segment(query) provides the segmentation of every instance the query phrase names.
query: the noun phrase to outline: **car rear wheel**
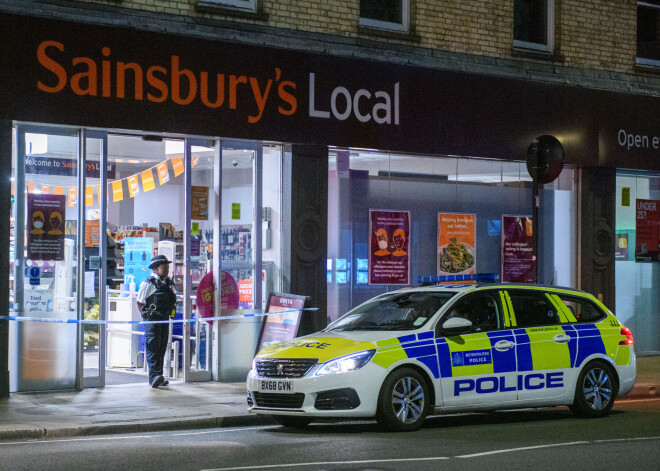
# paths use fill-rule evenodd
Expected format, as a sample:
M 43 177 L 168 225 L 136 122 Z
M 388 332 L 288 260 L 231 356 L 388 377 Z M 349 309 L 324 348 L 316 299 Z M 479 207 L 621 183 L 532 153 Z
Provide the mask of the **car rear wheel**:
M 393 372 L 384 382 L 379 396 L 378 417 L 378 422 L 385 428 L 392 431 L 412 431 L 420 428 L 428 412 L 430 403 L 429 391 L 426 381 L 421 374 L 411 368 L 402 368 Z
M 583 369 L 578 378 L 574 401 L 571 411 L 577 415 L 588 418 L 602 417 L 608 415 L 613 405 L 617 390 L 616 380 L 612 369 L 609 365 L 601 361 L 595 361 L 590 363 Z
M 307 426 L 311 421 L 311 419 L 306 417 L 281 416 L 271 416 L 277 423 L 283 426 L 293 428 L 303 428 Z

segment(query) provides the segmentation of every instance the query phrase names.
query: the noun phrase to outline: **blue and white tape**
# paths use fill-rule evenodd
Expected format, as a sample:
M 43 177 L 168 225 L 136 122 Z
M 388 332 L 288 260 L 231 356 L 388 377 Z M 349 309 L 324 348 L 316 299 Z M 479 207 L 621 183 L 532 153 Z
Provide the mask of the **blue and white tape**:
M 316 311 L 320 308 L 305 308 L 303 309 L 295 309 L 272 312 L 260 312 L 247 314 L 226 316 L 208 317 L 184 319 L 174 319 L 154 321 L 128 321 L 90 320 L 68 319 L 45 318 L 22 316 L 0 316 L 0 320 L 4 320 L 22 322 L 39 322 L 65 324 L 105 325 L 110 324 L 164 324 L 205 322 L 217 320 L 219 321 L 233 319 L 256 317 L 260 317 L 285 313 L 289 312 L 312 311 Z

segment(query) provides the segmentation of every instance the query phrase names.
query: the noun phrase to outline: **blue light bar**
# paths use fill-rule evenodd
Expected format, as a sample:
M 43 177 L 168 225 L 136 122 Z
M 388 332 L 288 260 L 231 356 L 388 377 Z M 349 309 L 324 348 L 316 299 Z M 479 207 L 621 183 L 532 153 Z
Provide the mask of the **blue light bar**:
M 428 276 L 424 277 L 420 276 L 418 278 L 418 283 L 438 283 L 445 282 L 468 281 L 472 281 L 493 282 L 499 280 L 500 277 L 498 273 L 477 273 L 479 274 L 459 275 L 437 276 Z

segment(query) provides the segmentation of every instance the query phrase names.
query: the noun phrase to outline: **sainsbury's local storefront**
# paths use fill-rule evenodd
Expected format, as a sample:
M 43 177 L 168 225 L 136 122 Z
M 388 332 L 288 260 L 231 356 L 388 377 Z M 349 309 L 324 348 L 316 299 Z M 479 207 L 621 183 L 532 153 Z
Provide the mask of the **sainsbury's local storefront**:
M 161 195 L 179 195 L 167 204 L 185 201 L 180 208 L 182 275 L 195 270 L 196 237 L 216 247 L 229 247 L 229 237 L 252 241 L 241 254 L 252 253 L 249 265 L 231 264 L 242 260 L 208 256 L 209 268 L 236 270 L 237 277 L 253 281 L 252 309 L 260 309 L 263 265 L 272 261 L 275 288 L 309 296 L 320 310 L 309 323 L 317 329 L 349 307 L 337 300 L 354 304 L 367 294 L 398 287 L 358 283 L 368 231 L 354 230 L 347 241 L 339 242 L 347 227 L 362 227 L 371 209 L 413 210 L 411 224 L 421 234 L 433 233 L 437 212 L 479 213 L 487 201 L 502 201 L 477 218 L 485 223 L 480 260 L 495 260 L 500 250 L 488 239 L 486 222 L 511 212 L 525 214 L 531 212 L 531 191 L 523 176 L 507 187 L 503 178 L 488 188 L 466 186 L 465 175 L 483 173 L 461 167 L 516 166 L 521 176 L 528 147 L 540 134 L 556 136 L 564 148 L 571 195 L 566 204 L 572 214 L 569 226 L 559 220 L 540 230 L 548 245 L 561 227 L 574 234 L 571 276 L 577 286 L 600 296 L 608 306 L 615 306 L 615 237 L 618 231 L 617 186 L 632 187 L 617 176 L 617 169 L 630 170 L 636 183 L 660 170 L 658 98 L 444 70 L 441 63 L 425 68 L 339 56 L 212 40 L 212 34 L 164 34 L 132 28 L 5 14 L 0 19 L 5 38 L 0 54 L 4 68 L 2 72 L 0 197 L 15 201 L 1 209 L 6 229 L 0 236 L 2 293 L 0 308 L 20 316 L 26 315 L 25 300 L 16 294 L 30 283 L 24 269 L 51 261 L 29 258 L 20 237 L 28 225 L 26 199 L 35 189 L 55 195 L 54 187 L 75 188 L 81 202 L 66 206 L 73 252 L 81 261 L 69 283 L 82 283 L 89 268 L 83 247 L 91 209 L 98 209 L 102 235 L 116 210 L 115 226 L 141 225 L 153 200 L 142 183 L 140 196 L 130 195 L 129 178 L 165 162 L 172 179 L 182 179 L 175 193 L 160 180 Z M 223 210 L 223 176 L 244 165 L 251 187 L 250 220 L 226 225 L 222 215 L 232 214 L 232 205 Z M 64 154 L 81 169 L 91 162 L 100 173 L 73 172 L 66 182 L 31 176 L 21 158 L 38 155 L 43 163 L 64 159 Z M 68 347 L 63 387 L 83 387 L 83 330 L 62 334 Z M 424 238 L 412 238 L 411 279 L 435 269 L 435 241 L 425 246 Z M 10 372 L 9 322 L 0 320 L 0 387 L 8 392 Z M 214 359 L 184 377 L 223 380 L 222 345 L 215 345 Z M 193 218 L 192 187 L 208 187 L 212 207 L 206 221 Z M 70 303 L 59 310 L 74 319 L 84 319 L 83 283 L 67 293 Z M 380 174 L 373 167 L 383 153 L 400 160 L 406 175 L 393 165 Z M 28 135 L 41 134 L 56 136 L 41 154 L 29 146 L 37 142 Z M 264 227 L 261 215 L 263 207 L 275 208 L 279 218 Z M 553 282 L 555 268 L 549 261 L 540 281 Z M 99 248 L 100 266 L 108 268 L 109 249 Z M 112 184 L 125 188 L 126 198 L 115 200 Z M 649 200 L 654 199 L 652 182 L 647 192 L 632 193 Z M 194 306 L 185 300 L 182 315 L 193 315 Z M 279 244 L 266 249 L 268 230 Z M 120 165 L 120 175 L 111 176 L 108 164 Z M 184 170 L 175 177 L 174 159 L 179 159 Z M 90 208 L 81 201 L 92 186 Z M 193 279 L 181 285 L 192 296 Z M 98 290 L 110 286 L 93 277 Z M 44 389 L 37 378 L 28 389 Z M 424 170 L 429 162 L 442 170 Z M 237 347 L 228 336 L 223 345 Z M 145 160 L 145 169 L 130 159 Z M 226 194 L 226 204 L 239 196 Z M 337 259 L 348 262 L 338 270 Z M 196 167 L 201 158 L 209 167 Z M 108 161 L 109 155 L 127 162 Z M 270 191 L 277 195 L 264 204 Z M 190 350 L 184 363 L 195 357 Z

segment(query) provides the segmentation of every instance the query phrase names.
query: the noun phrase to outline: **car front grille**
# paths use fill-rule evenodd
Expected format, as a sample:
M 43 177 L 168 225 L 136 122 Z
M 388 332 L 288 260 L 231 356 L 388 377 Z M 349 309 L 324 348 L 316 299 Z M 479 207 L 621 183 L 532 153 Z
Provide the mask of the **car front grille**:
M 318 361 L 317 359 L 258 359 L 256 363 L 257 372 L 259 377 L 293 378 L 303 377 Z
M 257 407 L 287 409 L 298 409 L 302 407 L 304 401 L 305 395 L 304 393 L 287 394 L 267 393 L 253 392 L 254 398 Z

